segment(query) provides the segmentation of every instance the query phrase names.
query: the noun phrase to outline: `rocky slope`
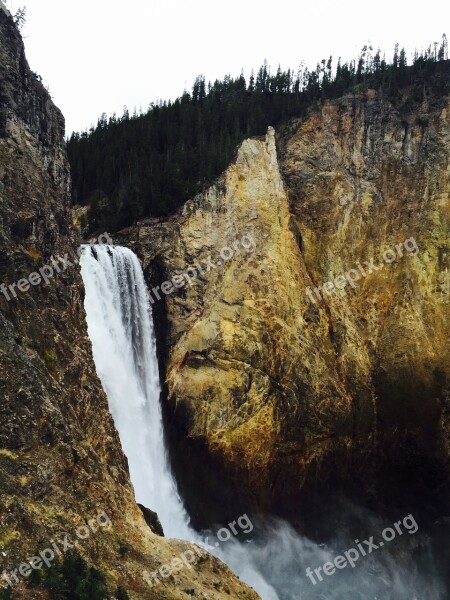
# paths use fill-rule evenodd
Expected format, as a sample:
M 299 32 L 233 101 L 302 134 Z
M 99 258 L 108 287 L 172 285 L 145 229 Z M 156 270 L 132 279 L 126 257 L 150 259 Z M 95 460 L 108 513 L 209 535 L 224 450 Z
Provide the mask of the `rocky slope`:
M 0 9 L 0 280 L 4 284 L 0 299 L 0 588 L 7 583 L 1 572 L 10 571 L 66 534 L 73 541 L 76 528 L 105 511 L 113 526 L 98 531 L 79 543 L 78 550 L 88 561 L 100 567 L 107 576 L 110 590 L 122 586 L 132 598 L 186 598 L 188 592 L 200 598 L 257 598 L 225 566 L 208 555 L 151 588 L 143 579 L 143 570 L 153 572 L 191 547 L 188 543 L 168 540 L 152 533 L 135 501 L 127 466 L 105 397 L 95 372 L 82 304 L 83 286 L 75 260 L 79 240 L 71 225 L 69 172 L 64 143 L 64 120 L 45 89 L 28 67 L 21 38 L 8 14 Z M 15 587 L 14 597 L 46 597 L 45 593 L 30 590 L 22 583 Z M 8 287 L 38 271 L 47 264 L 48 285 L 34 277 L 13 287 Z
M 276 135 L 269 129 L 266 139 L 246 140 L 239 149 L 235 161 L 214 185 L 185 205 L 179 213 L 164 221 L 148 221 L 123 232 L 121 240 L 140 253 L 151 287 L 173 280 L 153 295 L 162 369 L 165 374 L 167 420 L 175 467 L 191 513 L 199 524 L 231 514 L 243 506 L 304 519 L 319 499 L 319 516 L 323 516 L 323 498 L 340 492 L 369 504 L 412 506 L 445 502 L 448 497 L 449 405 L 446 378 L 449 371 L 448 336 L 448 233 L 450 178 L 450 103 L 445 99 L 396 107 L 381 94 L 372 90 L 326 103 L 301 121 L 292 122 Z M 241 242 L 246 233 L 255 241 L 250 251 Z M 187 270 L 188 278 L 172 280 Z

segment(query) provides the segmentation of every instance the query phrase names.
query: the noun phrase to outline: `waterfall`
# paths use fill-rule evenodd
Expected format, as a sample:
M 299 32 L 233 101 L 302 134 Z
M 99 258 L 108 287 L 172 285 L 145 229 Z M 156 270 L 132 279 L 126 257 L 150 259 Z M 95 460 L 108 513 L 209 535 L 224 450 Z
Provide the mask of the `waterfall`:
M 127 458 L 137 501 L 157 512 L 167 536 L 201 543 L 204 539 L 189 526 L 189 519 L 177 490 L 177 486 L 170 469 L 164 440 L 157 358 L 152 316 L 147 289 L 140 264 L 134 253 L 126 248 L 104 245 L 84 246 L 80 260 L 81 272 L 85 287 L 85 309 L 96 369 L 107 395 L 110 408 Z M 321 598 L 332 600 L 369 599 L 408 600 L 426 597 L 430 600 L 444 599 L 439 581 L 423 578 L 414 561 L 400 566 L 388 554 L 366 558 L 365 566 L 354 570 L 349 568 L 313 586 L 305 577 L 305 566 L 313 567 L 333 560 L 334 556 L 353 543 L 341 531 L 332 546 L 318 545 L 301 536 L 287 523 L 267 519 L 251 543 L 245 544 L 233 539 L 212 551 L 258 592 L 263 600 L 291 600 Z M 372 517 L 372 532 L 382 531 L 383 525 Z M 425 572 L 432 573 L 433 565 L 430 559 Z
M 85 290 L 85 306 L 96 369 L 107 395 L 111 412 L 120 436 L 123 449 L 128 459 L 131 477 L 135 490 L 136 500 L 157 512 L 166 534 L 171 537 L 192 538 L 192 532 L 187 524 L 189 520 L 178 494 L 175 482 L 168 465 L 163 436 L 162 414 L 159 400 L 160 390 L 154 333 L 147 290 L 141 267 L 136 255 L 127 248 L 100 245 L 84 247 L 80 261 Z

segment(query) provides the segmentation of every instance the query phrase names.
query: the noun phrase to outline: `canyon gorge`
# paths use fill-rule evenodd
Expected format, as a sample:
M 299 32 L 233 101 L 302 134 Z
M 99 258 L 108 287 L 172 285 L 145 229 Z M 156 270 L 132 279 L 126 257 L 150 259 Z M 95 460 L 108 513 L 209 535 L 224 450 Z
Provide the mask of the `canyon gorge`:
M 90 536 L 78 548 L 85 560 L 105 573 L 109 598 L 153 599 L 295 598 L 282 587 L 283 565 L 270 581 L 279 596 L 265 596 L 250 588 L 254 576 L 235 575 L 247 558 L 245 545 L 230 544 L 219 558 L 206 552 L 194 563 L 151 587 L 145 577 L 195 547 L 188 540 L 248 513 L 255 524 L 254 563 L 264 575 L 264 541 L 273 522 L 271 546 L 281 555 L 285 539 L 306 554 L 315 543 L 338 538 L 338 529 L 356 536 L 364 519 L 370 535 L 378 525 L 414 513 L 421 531 L 402 552 L 431 555 L 433 570 L 420 576 L 444 580 L 449 557 L 450 400 L 448 387 L 449 345 L 450 98 L 429 96 L 417 102 L 405 91 L 395 103 L 380 90 L 366 89 L 315 104 L 304 117 L 291 119 L 241 143 L 223 174 L 168 217 L 149 217 L 109 235 L 115 248 L 91 250 L 80 274 L 77 251 L 82 241 L 71 205 L 71 174 L 66 152 L 63 116 L 26 62 L 22 39 L 10 16 L 0 9 L 0 279 L 6 286 L 0 295 L 0 571 L 11 571 L 56 536 L 73 531 L 104 510 L 113 527 Z M 140 298 L 129 303 L 118 291 L 123 312 L 138 324 L 130 328 L 130 367 L 120 363 L 120 335 L 107 337 L 112 305 L 100 307 L 97 261 L 114 289 L 125 279 Z M 145 380 L 151 370 L 154 419 L 162 424 L 156 435 L 154 476 L 137 470 L 153 431 L 141 430 L 144 400 L 120 407 L 120 398 L 132 393 L 132 369 Z M 65 255 L 73 264 L 50 279 L 15 295 L 9 286 Z M 51 598 L 47 590 L 30 587 L 25 580 L 14 586 L 12 598 Z M 114 405 L 109 387 L 115 371 L 124 387 Z M 102 335 L 92 333 L 95 311 L 105 310 Z M 148 288 L 151 325 L 144 318 L 146 297 L 140 277 L 140 265 Z M 100 366 L 101 359 L 112 356 L 111 341 L 115 336 L 117 364 Z M 445 599 L 444 582 L 427 599 Z M 186 517 L 186 531 L 168 526 Z M 138 416 L 131 426 L 124 423 L 134 410 Z M 150 484 L 164 481 L 170 494 Z M 298 560 L 295 567 L 303 573 L 308 564 Z M 155 343 L 153 355 L 144 349 Z

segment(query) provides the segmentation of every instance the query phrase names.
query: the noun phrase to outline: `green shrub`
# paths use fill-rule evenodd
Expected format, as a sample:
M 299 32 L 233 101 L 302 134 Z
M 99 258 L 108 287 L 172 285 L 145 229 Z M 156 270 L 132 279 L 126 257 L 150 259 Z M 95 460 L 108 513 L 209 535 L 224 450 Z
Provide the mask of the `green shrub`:
M 105 600 L 107 597 L 107 589 L 103 573 L 93 567 L 89 567 L 85 560 L 80 556 L 78 552 L 75 551 L 66 553 L 62 561 L 57 561 L 49 568 L 45 568 L 41 570 L 39 575 L 28 581 L 29 587 L 43 587 L 48 590 L 52 599 L 59 600 Z M 4 599 L 0 597 L 0 600 L 9 600 L 8 596 Z

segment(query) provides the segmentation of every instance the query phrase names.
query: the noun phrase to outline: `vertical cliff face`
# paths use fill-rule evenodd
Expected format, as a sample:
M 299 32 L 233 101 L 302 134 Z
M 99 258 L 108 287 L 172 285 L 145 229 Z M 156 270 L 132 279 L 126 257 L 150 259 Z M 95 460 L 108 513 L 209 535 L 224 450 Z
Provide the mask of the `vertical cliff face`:
M 289 204 L 278 167 L 274 132 L 271 128 L 265 140 L 247 140 L 240 148 L 235 162 L 218 182 L 204 195 L 187 204 L 180 216 L 162 226 L 146 228 L 140 232 L 140 245 L 148 251 L 153 248 L 163 252 L 158 259 L 166 279 L 197 264 L 204 269 L 193 282 L 167 298 L 169 329 L 168 345 L 170 349 L 167 367 L 168 400 L 176 421 L 177 439 L 174 464 L 193 476 L 186 483 L 190 495 L 196 490 L 208 489 L 216 506 L 223 508 L 224 486 L 229 488 L 230 513 L 237 510 L 241 497 L 251 498 L 259 506 L 270 510 L 282 487 L 287 491 L 294 489 L 308 476 L 307 463 L 313 459 L 320 463 L 330 452 L 345 453 L 352 434 L 351 399 L 335 367 L 335 358 L 326 323 L 314 329 L 304 327 L 307 321 L 317 316 L 317 311 L 310 311 L 303 284 L 307 276 L 299 245 L 299 236 L 289 211 Z M 224 247 L 233 249 L 234 257 L 227 262 L 219 254 Z M 193 469 L 185 460 L 201 462 L 201 469 Z M 197 518 L 213 516 L 197 513 L 194 503 L 190 509 Z M 339 438 L 333 444 L 330 439 L 337 434 Z M 365 418 L 371 419 L 371 406 Z M 155 303 L 156 313 L 162 306 Z
M 340 367 L 353 391 L 357 390 L 362 380 L 367 382 L 374 401 L 378 487 L 387 496 L 405 487 L 425 495 L 445 480 L 449 446 L 448 397 L 449 350 L 448 310 L 450 298 L 448 289 L 450 200 L 450 105 L 448 99 L 429 99 L 411 109 L 407 102 L 398 110 L 379 94 L 370 91 L 365 95 L 328 103 L 306 122 L 294 124 L 291 132 L 281 143 L 281 166 L 288 188 L 292 213 L 304 239 L 304 258 L 313 288 L 352 268 L 359 271 L 358 261 L 365 270 L 353 287 L 349 285 L 328 295 L 322 291 L 321 312 L 329 314 L 336 333 L 333 342 Z M 375 266 L 366 265 L 372 258 Z
M 169 428 L 174 440 L 174 459 L 192 513 L 202 523 L 205 503 L 193 489 L 209 489 L 209 503 L 225 513 L 241 502 L 291 515 L 302 513 L 319 494 L 339 491 L 369 501 L 401 502 L 412 497 L 437 500 L 448 470 L 449 429 L 445 379 L 449 369 L 445 313 L 449 303 L 445 280 L 448 257 L 449 133 L 449 103 L 433 106 L 431 102 L 402 113 L 376 92 L 327 103 L 303 121 L 290 123 L 277 138 L 278 154 L 272 129 L 264 140 L 246 140 L 239 150 L 235 161 L 213 187 L 186 204 L 177 216 L 124 232 L 124 239 L 142 255 L 152 285 L 173 279 L 172 291 L 153 304 L 160 327 L 160 349 L 165 368 Z M 239 242 L 246 233 L 254 239 L 254 251 L 246 251 Z M 189 269 L 189 283 L 177 286 L 172 277 Z M 235 248 L 233 259 L 223 261 L 222 248 Z
M 105 510 L 113 528 L 100 529 L 79 543 L 78 549 L 87 559 L 103 569 L 112 590 L 120 584 L 135 598 L 161 598 L 161 586 L 150 588 L 143 578 L 143 570 L 156 571 L 190 546 L 186 543 L 169 541 L 153 534 L 135 502 L 127 466 L 105 397 L 95 372 L 82 303 L 82 285 L 76 253 L 79 240 L 71 225 L 69 198 L 69 172 L 64 143 L 64 121 L 45 89 L 28 67 L 21 38 L 10 16 L 0 9 L 0 281 L 3 285 L 0 298 L 0 572 L 12 570 L 67 533 L 73 542 L 77 528 Z M 257 598 L 219 562 L 207 556 L 193 570 L 185 569 L 163 583 L 165 598 L 183 598 L 186 587 L 201 595 L 214 590 L 215 597 Z M 14 597 L 27 597 L 36 592 L 28 591 L 25 579 L 15 587 Z M 39 269 L 43 268 L 49 279 L 38 282 Z M 213 585 L 219 576 L 225 587 L 218 591 Z M 0 588 L 7 583 L 0 575 Z

